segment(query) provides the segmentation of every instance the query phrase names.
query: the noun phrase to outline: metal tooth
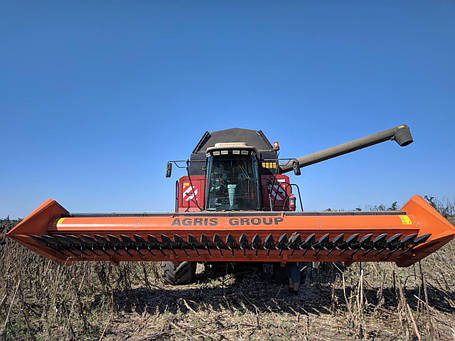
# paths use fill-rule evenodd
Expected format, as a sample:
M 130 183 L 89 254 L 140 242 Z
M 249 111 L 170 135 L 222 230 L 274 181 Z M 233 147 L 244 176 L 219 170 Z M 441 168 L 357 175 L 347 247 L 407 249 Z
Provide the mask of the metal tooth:
M 417 233 L 413 233 L 413 234 L 406 236 L 401 240 L 400 244 L 400 248 L 404 250 L 404 249 L 408 249 L 409 247 L 412 243 L 415 237 L 417 237 L 418 234 Z
M 130 247 L 131 247 L 135 244 L 132 239 L 127 236 L 123 234 L 120 234 L 120 237 L 123 243 L 124 243 Z
M 94 252 L 94 249 L 95 247 L 100 250 L 105 254 L 110 257 L 112 256 L 106 251 L 104 245 L 99 244 L 96 240 L 91 237 L 87 235 L 81 235 L 81 238 L 85 240 L 89 245 L 92 252 Z
M 432 234 L 425 234 L 421 236 L 416 238 L 413 242 L 412 240 L 411 246 L 402 252 L 400 253 L 398 257 L 400 257 L 406 253 L 413 250 L 413 248 L 419 244 L 424 243 L 428 240 L 431 235 Z
M 401 233 L 398 233 L 389 238 L 386 243 L 385 246 L 374 255 L 375 257 L 382 253 L 383 251 L 387 250 L 391 250 L 395 247 L 392 246 L 395 245 L 399 239 L 402 235 Z
M 391 242 L 390 243 L 390 248 L 393 249 L 397 248 L 400 244 L 400 239 L 402 235 L 401 233 L 395 235 L 398 237 Z
M 174 248 L 179 249 L 184 249 L 186 245 L 186 244 L 183 238 L 176 234 L 174 234 Z
M 215 245 L 220 248 L 224 248 L 225 250 L 226 246 L 223 241 L 223 240 L 218 234 L 214 234 L 213 240 Z
M 301 249 L 305 249 L 304 253 L 303 254 L 302 256 L 303 258 L 308 251 L 308 250 L 312 249 L 312 245 L 315 243 L 316 237 L 314 233 L 312 234 L 310 234 L 300 246 Z
M 269 256 L 270 252 L 270 250 L 274 248 L 274 239 L 272 234 L 268 234 L 270 235 L 267 235 L 264 241 L 264 248 L 267 249 L 267 256 Z
M 189 234 L 188 233 L 187 239 L 188 243 L 195 248 L 199 245 L 199 243 L 197 239 L 193 235 Z
M 186 255 L 186 256 L 190 256 L 189 255 L 186 250 L 186 246 L 187 246 L 184 240 L 179 235 L 175 234 L 174 237 L 174 242 L 175 248 L 179 248 L 183 250 Z
M 163 234 L 160 235 L 162 242 L 162 244 L 163 248 L 168 249 L 170 249 L 173 254 L 177 257 L 177 255 L 173 247 L 172 242 L 170 238 Z
M 193 248 L 196 252 L 198 256 L 200 256 L 199 252 L 197 248 L 199 245 L 198 241 L 193 235 L 189 234 L 187 237 L 188 242 Z
M 84 252 L 84 249 L 90 252 L 91 252 L 97 256 L 100 256 L 95 251 L 91 249 L 89 245 L 78 237 L 74 235 L 67 235 L 66 237 L 74 243 L 72 244 L 74 244 L 78 246 L 78 251 L 87 256 L 91 256 Z
M 170 238 L 163 234 L 161 234 L 160 237 L 161 237 L 161 241 L 162 247 L 166 249 L 170 249 L 172 247 L 172 243 Z
M 249 245 L 248 238 L 245 234 L 242 234 L 239 238 L 239 244 L 241 249 L 243 249 L 244 253 L 244 257 L 246 254 L 246 250 L 249 249 Z
M 373 248 L 373 243 L 371 239 L 372 239 L 373 235 L 374 234 L 370 233 L 361 238 L 360 242 L 360 247 L 363 249 L 370 249 L 372 246 Z
M 44 245 L 47 247 L 48 244 L 46 240 L 40 236 L 32 234 L 29 236 L 31 237 L 35 240 Z
M 279 237 L 277 242 L 275 246 L 278 249 L 282 250 L 287 249 L 288 239 L 286 232 Z
M 415 240 L 414 240 L 413 244 L 416 245 L 423 243 L 424 243 L 430 238 L 431 234 L 429 233 L 430 234 L 426 234 L 419 237 Z
M 222 249 L 226 247 L 225 246 L 222 239 L 218 234 L 214 234 L 213 240 L 216 246 L 219 251 L 221 256 L 223 256 Z
M 112 244 L 114 248 L 122 248 L 130 257 L 134 257 L 133 256 L 128 250 L 128 247 L 120 240 L 116 237 L 112 235 L 108 234 L 107 236 Z
M 385 233 L 383 233 L 375 238 L 372 242 L 372 247 L 368 250 L 362 255 L 363 257 L 368 255 L 371 251 L 375 250 L 379 250 L 385 247 L 386 243 L 387 234 Z
M 228 247 L 231 251 L 232 252 L 232 256 L 234 256 L 234 250 L 238 248 L 235 238 L 230 234 L 229 233 L 226 237 L 226 243 Z
M 431 235 L 432 234 L 425 234 L 417 238 L 413 241 L 413 245 L 415 246 L 419 244 L 424 243 L 428 240 Z
M 96 256 L 100 256 L 95 251 L 91 250 L 90 246 L 83 240 L 79 238 L 79 237 L 72 234 L 71 234 L 63 236 L 59 234 L 59 237 L 64 239 L 68 246 L 76 250 L 82 254 L 80 255 L 83 255 L 89 257 L 93 257 L 90 253 L 84 252 L 86 251 L 90 252 Z
M 264 248 L 269 249 L 270 251 L 270 249 L 274 248 L 274 239 L 272 234 L 268 234 L 265 239 L 264 242 Z
M 54 237 L 49 235 L 42 235 L 41 237 L 49 243 L 50 245 L 59 246 L 59 245 Z
M 227 244 L 229 248 L 233 249 L 237 249 L 238 247 L 235 237 L 230 234 L 229 233 L 226 237 L 226 244 Z
M 38 242 L 51 249 L 65 256 L 65 257 L 69 257 L 67 254 L 62 251 L 57 248 L 59 247 L 54 246 L 47 241 L 46 239 L 41 236 L 31 234 L 30 237 L 37 241 Z
M 374 247 L 379 250 L 385 247 L 387 243 L 386 238 L 387 240 L 387 234 L 385 233 L 380 235 L 373 240 Z
M 316 244 L 312 247 L 317 249 L 317 251 L 314 256 L 315 257 L 317 257 L 321 250 L 326 249 L 327 245 L 329 245 L 330 241 L 329 240 L 330 235 L 328 233 L 324 235 L 323 235 Z
M 281 257 L 282 252 L 287 249 L 288 239 L 286 232 L 279 237 L 277 242 L 275 246 L 275 248 L 280 250 L 279 256 L 280 255 Z
M 210 247 L 212 244 L 211 240 L 205 235 L 203 234 L 201 234 L 201 244 L 203 244 L 208 252 L 211 257 Z
M 116 247 L 111 245 L 111 244 L 105 237 L 95 234 L 94 236 L 98 242 L 99 241 L 105 248 L 107 247 L 111 250 L 116 254 L 119 256 L 121 256 L 122 255 L 118 252 Z
M 147 242 L 140 236 L 136 234 L 133 234 L 133 238 L 134 236 L 135 241 L 141 248 L 145 249 L 147 245 Z
M 72 248 L 76 249 L 75 248 L 72 243 L 63 236 L 56 234 L 58 235 L 53 235 L 58 245 L 64 249 L 65 250 L 69 252 L 76 257 L 82 257 L 79 255 L 72 251 Z
M 297 233 L 296 233 L 292 235 L 289 244 L 289 248 L 291 248 L 292 249 L 291 256 L 294 254 L 295 250 L 297 250 L 300 248 L 301 240 L 301 235 Z
M 76 257 L 80 257 L 81 256 L 77 254 L 72 251 L 70 247 L 67 246 L 67 243 L 64 242 L 61 237 L 63 236 L 55 237 L 57 236 L 43 235 L 41 236 L 44 238 L 54 245 L 70 253 L 74 256 Z
M 387 259 L 397 250 L 399 245 L 400 245 L 400 239 L 402 235 L 403 234 L 399 233 L 394 235 L 390 238 L 387 241 L 386 247 L 381 252 L 385 250 L 393 250 L 387 254 L 382 260 L 386 260 Z M 379 251 L 378 254 L 380 253 Z
M 359 234 L 357 233 L 355 233 L 347 238 L 344 244 L 341 244 L 340 246 L 343 250 L 339 255 L 339 256 L 343 255 L 346 251 L 354 249 L 353 248 L 353 246 L 357 245 L 358 241 Z
M 399 241 L 395 239 L 388 248 L 388 249 L 392 251 L 388 253 L 384 259 L 388 259 L 394 253 L 399 250 L 408 249 L 412 243 L 412 241 L 417 235 L 417 233 L 415 233 L 404 237 L 404 238 Z
M 108 239 L 108 244 L 112 250 L 121 256 L 121 254 L 116 250 L 122 249 L 122 243 L 117 237 L 108 234 L 107 236 L 109 240 Z M 125 250 L 128 255 L 133 256 L 126 250 Z
M 149 246 L 154 249 L 158 249 L 163 256 L 167 256 L 162 249 L 162 245 L 158 240 L 157 238 L 149 234 L 148 233 L 147 238 L 149 242 Z
M 359 242 L 359 247 L 356 251 L 351 254 L 351 259 L 353 259 L 354 255 L 361 250 L 363 250 L 371 248 L 372 246 L 371 237 L 372 239 L 373 235 L 374 234 L 370 233 L 361 238 Z
M 340 245 L 343 243 L 344 235 L 344 233 L 341 233 L 334 238 L 332 242 L 329 246 L 330 246 L 330 250 L 328 254 L 326 255 L 329 256 L 334 250 L 338 250 Z
M 138 246 L 143 249 L 148 251 L 152 256 L 155 256 L 148 244 L 142 237 L 136 234 L 133 234 L 133 236 Z
M 125 245 L 130 249 L 134 249 L 139 255 L 143 257 L 144 255 L 141 251 L 140 253 L 140 249 L 138 246 L 132 239 L 125 235 L 121 234 L 120 233 L 120 237 Z
M 256 256 L 258 255 L 258 251 L 261 247 L 261 239 L 258 234 L 255 234 L 252 239 L 252 248 L 256 250 Z

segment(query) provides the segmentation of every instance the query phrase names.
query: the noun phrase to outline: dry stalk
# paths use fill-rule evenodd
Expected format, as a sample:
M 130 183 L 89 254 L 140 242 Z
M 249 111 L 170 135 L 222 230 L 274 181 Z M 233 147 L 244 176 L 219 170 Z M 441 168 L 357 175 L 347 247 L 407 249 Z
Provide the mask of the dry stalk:
M 29 319 L 28 319 L 26 306 L 24 301 L 25 301 L 24 295 L 22 290 L 22 286 L 19 286 L 19 294 L 21 298 L 21 311 L 24 317 L 25 323 L 26 321 L 27 330 L 29 334 L 30 339 L 34 341 L 36 338 L 32 329 L 30 325 Z
M 413 316 L 410 306 L 406 303 L 408 313 L 412 323 L 417 339 L 420 341 L 421 339 L 420 332 L 419 334 L 418 328 L 414 319 Z
M 419 261 L 419 268 L 421 277 L 421 281 L 423 288 L 425 299 L 425 303 L 427 318 L 427 323 L 428 329 L 430 336 L 431 339 L 434 339 L 434 328 L 429 308 L 429 304 L 427 287 L 425 278 L 424 273 L 422 269 L 421 261 Z
M 2 330 L 0 332 L 0 337 L 5 339 L 6 341 L 6 329 L 9 319 L 13 304 L 21 281 L 21 279 L 19 279 L 17 283 L 16 288 L 14 292 L 13 297 L 10 304 Z

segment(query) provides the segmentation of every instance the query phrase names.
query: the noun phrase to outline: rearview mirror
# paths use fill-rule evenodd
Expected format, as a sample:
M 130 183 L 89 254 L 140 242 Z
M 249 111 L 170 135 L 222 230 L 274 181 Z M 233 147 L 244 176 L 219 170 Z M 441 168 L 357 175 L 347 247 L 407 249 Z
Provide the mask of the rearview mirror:
M 166 171 L 166 176 L 167 178 L 171 177 L 172 171 L 172 164 L 171 162 L 167 162 Z

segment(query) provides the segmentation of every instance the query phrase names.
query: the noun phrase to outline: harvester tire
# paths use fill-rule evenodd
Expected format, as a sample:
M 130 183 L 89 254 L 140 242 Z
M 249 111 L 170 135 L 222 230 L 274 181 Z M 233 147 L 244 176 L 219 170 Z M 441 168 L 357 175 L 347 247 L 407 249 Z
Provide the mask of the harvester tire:
M 162 276 L 163 280 L 165 284 L 176 285 L 187 284 L 193 282 L 195 279 L 196 265 L 198 264 L 195 262 L 191 262 L 185 261 L 176 265 L 172 262 L 161 262 Z

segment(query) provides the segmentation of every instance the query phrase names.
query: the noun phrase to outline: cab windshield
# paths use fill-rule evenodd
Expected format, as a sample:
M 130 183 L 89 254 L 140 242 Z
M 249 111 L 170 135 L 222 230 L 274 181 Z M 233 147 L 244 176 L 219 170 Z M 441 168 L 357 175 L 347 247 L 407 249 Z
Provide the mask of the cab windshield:
M 252 155 L 221 155 L 219 156 L 211 156 L 208 158 L 207 177 L 207 195 L 206 210 L 255 210 L 259 209 L 258 190 L 258 174 L 256 157 Z

